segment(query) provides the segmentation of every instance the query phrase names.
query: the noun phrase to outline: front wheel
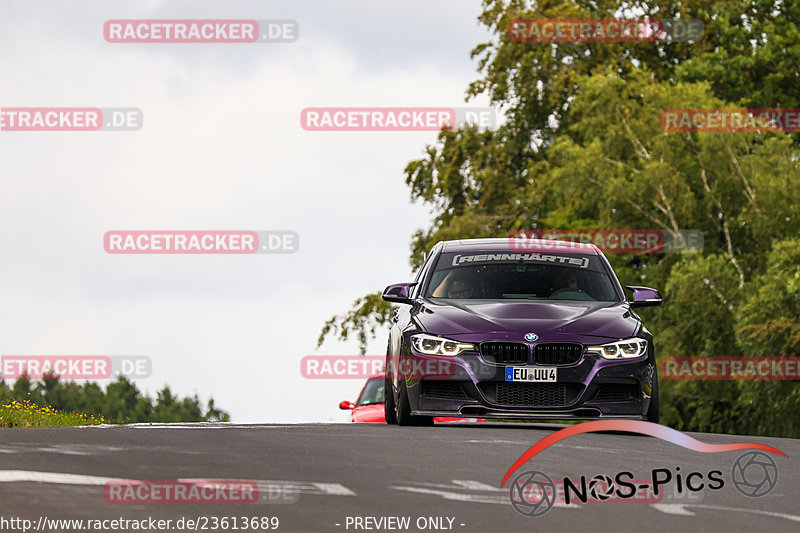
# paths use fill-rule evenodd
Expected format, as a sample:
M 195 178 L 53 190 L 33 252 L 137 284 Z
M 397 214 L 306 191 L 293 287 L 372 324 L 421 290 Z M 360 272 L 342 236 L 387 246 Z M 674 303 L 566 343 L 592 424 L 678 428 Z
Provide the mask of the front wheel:
M 657 374 L 654 374 L 650 402 L 646 416 L 648 421 L 658 424 L 660 419 L 659 399 L 658 380 Z
M 397 404 L 397 423 L 401 426 L 433 426 L 433 417 L 429 416 L 416 416 L 412 415 L 407 391 L 404 380 L 401 379 L 399 389 L 399 396 Z
M 394 425 L 398 424 L 397 416 L 394 397 L 394 392 L 391 378 L 387 375 L 385 378 L 385 384 L 384 388 L 385 392 L 385 400 L 384 404 L 385 410 L 385 420 L 387 424 Z

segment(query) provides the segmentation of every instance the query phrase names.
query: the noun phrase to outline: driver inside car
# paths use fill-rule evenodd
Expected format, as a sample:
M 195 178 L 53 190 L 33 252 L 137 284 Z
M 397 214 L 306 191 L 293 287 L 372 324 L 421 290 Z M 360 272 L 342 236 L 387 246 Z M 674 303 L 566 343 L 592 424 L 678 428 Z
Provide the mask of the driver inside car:
M 582 293 L 584 292 L 581 288 L 577 274 L 571 270 L 567 270 L 558 280 L 556 287 L 551 294 L 551 298 L 560 294 L 572 292 Z
M 450 283 L 447 290 L 447 297 L 449 298 L 464 299 L 471 298 L 473 294 L 473 290 L 466 280 L 457 278 L 455 278 Z
M 568 272 L 562 279 L 562 288 L 567 289 L 572 289 L 578 291 L 580 291 L 577 275 L 573 272 Z

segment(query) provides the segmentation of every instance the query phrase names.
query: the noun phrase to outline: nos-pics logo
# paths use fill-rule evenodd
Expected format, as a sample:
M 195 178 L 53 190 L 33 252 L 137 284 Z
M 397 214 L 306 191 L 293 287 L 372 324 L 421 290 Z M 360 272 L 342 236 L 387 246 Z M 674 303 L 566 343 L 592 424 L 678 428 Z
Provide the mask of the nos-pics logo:
M 508 487 L 510 501 L 515 510 L 524 515 L 532 517 L 545 514 L 556 504 L 587 503 L 590 499 L 596 501 L 640 501 L 659 496 L 666 487 L 672 488 L 672 493 L 678 495 L 696 493 L 706 490 L 721 490 L 727 482 L 722 470 L 712 470 L 708 472 L 681 471 L 681 467 L 652 469 L 649 479 L 635 480 L 633 473 L 624 471 L 611 476 L 600 474 L 588 479 L 585 475 L 577 479 L 563 478 L 560 483 L 554 482 L 546 473 L 536 470 L 525 471 L 515 476 Z M 734 461 L 730 471 L 730 481 L 738 492 L 747 497 L 755 498 L 769 494 L 778 483 L 778 466 L 772 457 L 764 451 L 786 456 L 783 452 L 767 445 L 751 443 L 719 444 L 706 444 L 670 428 L 649 422 L 609 420 L 583 423 L 565 428 L 541 440 L 521 456 L 507 472 L 501 484 L 505 484 L 517 469 L 537 454 L 558 441 L 575 434 L 600 431 L 622 431 L 644 434 L 660 438 L 698 452 L 713 453 L 749 449 Z

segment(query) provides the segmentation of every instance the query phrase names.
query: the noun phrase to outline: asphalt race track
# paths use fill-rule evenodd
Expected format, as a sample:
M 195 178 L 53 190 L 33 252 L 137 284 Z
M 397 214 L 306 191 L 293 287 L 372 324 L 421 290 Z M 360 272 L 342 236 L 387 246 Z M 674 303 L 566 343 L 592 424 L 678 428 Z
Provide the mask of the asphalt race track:
M 555 425 L 464 424 L 417 428 L 346 424 L 278 425 L 179 424 L 63 429 L 0 429 L 0 516 L 31 520 L 33 531 L 41 519 L 198 519 L 214 517 L 278 517 L 280 532 L 343 531 L 447 531 L 480 532 L 525 531 L 771 532 L 800 530 L 800 471 L 796 462 L 800 452 L 799 440 L 703 434 L 690 434 L 704 443 L 756 442 L 776 447 L 789 457 L 770 454 L 778 467 L 778 480 L 772 491 L 761 497 L 745 497 L 732 484 L 732 465 L 745 452 L 699 453 L 659 439 L 629 434 L 598 433 L 573 436 L 543 451 L 515 473 L 536 469 L 556 480 L 631 472 L 637 480 L 651 478 L 652 469 L 662 468 L 686 475 L 697 471 L 705 477 L 712 470 L 722 471 L 723 488 L 676 495 L 675 478 L 662 489 L 662 501 L 594 501 L 569 505 L 557 502 L 546 514 L 532 517 L 522 515 L 511 506 L 508 489 L 499 484 L 512 463 L 533 444 L 564 426 Z M 174 480 L 197 479 L 250 480 L 258 482 L 259 502 L 247 504 L 107 504 L 103 489 L 108 480 Z M 198 522 L 193 529 L 171 527 L 168 531 L 203 531 Z M 6 522 L 1 531 L 23 530 Z M 224 529 L 218 523 L 217 531 L 234 531 L 230 520 Z M 387 517 L 407 517 L 407 524 Z M 214 531 L 209 519 L 205 531 Z

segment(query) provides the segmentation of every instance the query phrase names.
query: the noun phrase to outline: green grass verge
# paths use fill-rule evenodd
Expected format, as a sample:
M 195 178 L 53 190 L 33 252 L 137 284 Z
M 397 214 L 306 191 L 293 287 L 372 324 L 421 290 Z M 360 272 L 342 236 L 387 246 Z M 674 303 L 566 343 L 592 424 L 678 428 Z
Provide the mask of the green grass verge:
M 60 412 L 48 406 L 43 407 L 24 401 L 12 400 L 0 406 L 0 427 L 20 427 L 24 428 L 43 427 L 65 427 L 102 424 L 106 422 L 103 417 L 72 412 Z

